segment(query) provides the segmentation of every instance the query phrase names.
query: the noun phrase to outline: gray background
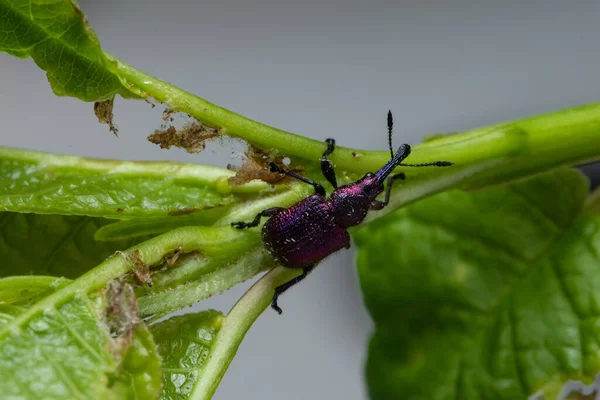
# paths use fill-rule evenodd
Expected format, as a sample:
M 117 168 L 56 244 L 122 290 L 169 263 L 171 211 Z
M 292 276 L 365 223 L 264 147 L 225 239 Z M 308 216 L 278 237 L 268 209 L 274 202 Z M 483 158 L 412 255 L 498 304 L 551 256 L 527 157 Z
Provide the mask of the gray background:
M 599 100 L 598 79 L 599 64 L 600 4 L 596 1 L 365 1 L 361 2 L 337 1 L 299 2 L 226 0 L 197 2 L 169 1 L 79 1 L 106 51 L 140 69 L 251 118 L 316 139 L 335 137 L 341 145 L 369 149 L 386 149 L 385 114 L 389 108 L 396 112 L 396 140 L 416 144 L 425 133 L 456 131 Z M 367 397 L 361 373 L 371 324 L 362 303 L 355 274 L 352 251 L 344 251 L 323 262 L 307 281 L 292 290 L 282 299 L 283 316 L 267 311 L 249 331 L 215 398 L 360 399 Z M 165 151 L 145 141 L 145 137 L 161 124 L 160 111 L 143 102 L 117 100 L 115 113 L 120 132 L 119 140 L 95 121 L 91 105 L 67 98 L 54 98 L 43 74 L 30 60 L 19 60 L 0 53 L 0 118 L 4 126 L 0 133 L 0 144 L 76 155 L 128 159 L 176 160 L 225 166 L 229 162 L 240 163 L 240 152 L 231 153 L 231 142 L 213 143 L 201 155 L 190 155 L 178 150 Z M 203 303 L 198 309 L 212 307 L 227 311 L 248 284 Z

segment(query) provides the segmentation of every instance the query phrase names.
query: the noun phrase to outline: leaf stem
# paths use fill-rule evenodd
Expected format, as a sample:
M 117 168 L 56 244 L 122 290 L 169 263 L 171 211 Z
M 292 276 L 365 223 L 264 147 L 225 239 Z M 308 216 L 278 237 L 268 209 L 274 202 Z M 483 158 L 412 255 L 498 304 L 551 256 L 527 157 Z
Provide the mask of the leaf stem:
M 143 317 L 153 315 L 152 320 L 162 317 L 167 314 L 173 312 L 222 292 L 230 288 L 234 285 L 252 278 L 262 271 L 273 267 L 272 259 L 261 246 L 257 250 L 250 252 L 231 265 L 224 265 L 215 271 L 205 275 L 201 278 L 177 286 L 169 290 L 152 293 L 138 298 L 139 315 Z
M 191 400 L 208 400 L 212 398 L 221 380 L 238 349 L 240 344 L 248 330 L 254 322 L 270 304 L 275 287 L 291 279 L 298 274 L 298 270 L 281 267 L 277 267 L 267 273 L 248 290 L 233 307 L 226 318 L 218 333 L 208 357 L 198 373 L 199 378 L 189 398 Z
M 0 329 L 0 340 L 6 338 L 12 331 L 17 330 L 32 319 L 35 315 L 62 304 L 77 295 L 85 295 L 95 290 L 99 290 L 109 281 L 122 276 L 134 268 L 133 264 L 129 262 L 122 253 L 118 252 L 98 266 L 66 286 L 38 302 Z M 127 250 L 127 252 L 138 250 L 141 260 L 148 265 L 154 265 L 162 261 L 163 257 L 176 249 L 181 248 L 183 252 L 189 252 L 199 250 L 206 246 L 223 243 L 228 240 L 234 235 L 240 235 L 234 230 L 219 228 L 195 227 L 183 227 L 169 232 L 146 241 Z
M 600 102 L 478 129 L 462 133 L 449 135 L 412 147 L 411 164 L 437 160 L 447 160 L 463 165 L 484 162 L 496 157 L 519 156 L 519 162 L 511 166 L 511 162 L 497 172 L 487 175 L 486 183 L 492 180 L 497 182 L 506 178 L 505 172 L 512 176 L 530 174 L 564 164 L 574 164 L 600 159 Z M 294 134 L 254 121 L 216 105 L 163 81 L 159 80 L 107 55 L 116 63 L 118 72 L 127 88 L 145 97 L 151 97 L 166 104 L 172 109 L 190 114 L 204 124 L 219 129 L 222 134 L 241 138 L 262 148 L 275 148 L 288 156 L 302 158 L 309 161 L 318 160 L 325 148 L 324 143 Z M 365 151 L 338 146 L 330 158 L 337 168 L 358 173 L 377 170 L 389 159 L 388 151 Z M 419 175 L 431 174 L 434 168 L 419 170 Z

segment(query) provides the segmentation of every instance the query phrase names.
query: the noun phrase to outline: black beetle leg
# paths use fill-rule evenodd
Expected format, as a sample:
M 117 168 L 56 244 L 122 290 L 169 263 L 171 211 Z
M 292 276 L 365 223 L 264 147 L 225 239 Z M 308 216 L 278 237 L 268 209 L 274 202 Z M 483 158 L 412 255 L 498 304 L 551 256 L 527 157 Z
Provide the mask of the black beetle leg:
M 321 166 L 322 172 L 324 176 L 327 180 L 333 187 L 335 190 L 338 187 L 335 172 L 333 166 L 327 157 L 332 154 L 335 149 L 335 140 L 330 138 L 326 139 L 327 147 L 326 151 L 323 154 L 321 160 Z
M 293 172 L 284 169 L 272 162 L 269 164 L 271 172 L 276 172 L 281 173 L 294 178 L 311 185 L 314 187 L 316 194 L 320 195 L 324 197 L 327 195 L 323 186 L 311 180 Z
M 273 296 L 271 306 L 278 314 L 282 314 L 282 309 L 278 306 L 277 299 L 278 301 L 278 296 L 282 294 L 291 287 L 303 280 L 314 267 L 314 265 L 303 268 L 302 274 L 283 284 L 275 288 L 275 292 Z
M 286 208 L 280 207 L 273 207 L 268 209 L 264 210 L 255 217 L 253 221 L 248 223 L 244 222 L 231 222 L 231 226 L 238 228 L 236 229 L 241 229 L 253 227 L 258 226 L 260 222 L 261 217 L 270 217 L 285 209 Z
M 380 201 L 376 200 L 372 201 L 370 207 L 371 210 L 381 210 L 389 203 L 392 185 L 394 181 L 398 179 L 405 180 L 406 178 L 405 173 L 399 173 L 388 177 L 387 182 L 385 197 L 384 201 Z

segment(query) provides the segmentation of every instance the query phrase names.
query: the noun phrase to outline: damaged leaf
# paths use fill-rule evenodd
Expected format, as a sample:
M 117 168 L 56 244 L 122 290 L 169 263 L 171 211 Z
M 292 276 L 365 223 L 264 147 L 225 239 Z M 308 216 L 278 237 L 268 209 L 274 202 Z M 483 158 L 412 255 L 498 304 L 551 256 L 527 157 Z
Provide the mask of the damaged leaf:
M 51 399 L 74 398 L 112 399 L 117 398 L 156 398 L 161 387 L 159 361 L 152 338 L 144 329 L 144 322 L 138 317 L 136 295 L 124 277 L 132 270 L 131 259 L 154 267 L 176 252 L 193 253 L 200 250 L 213 255 L 222 244 L 232 240 L 248 244 L 243 238 L 258 235 L 226 228 L 187 227 L 148 240 L 123 253 L 118 252 L 90 271 L 47 295 L 31 301 L 32 290 L 26 292 L 22 286 L 33 281 L 13 278 L 3 286 L 0 280 L 0 294 L 9 299 L 17 297 L 18 302 L 0 304 L 0 377 L 0 393 L 11 398 Z M 38 282 L 38 286 L 45 286 L 43 282 Z M 53 285 L 47 278 L 45 283 Z
M 205 149 L 206 141 L 212 140 L 220 136 L 218 130 L 202 125 L 196 122 L 185 124 L 182 129 L 177 129 L 173 126 L 163 129 L 157 129 L 147 138 L 150 142 L 158 145 L 163 149 L 170 149 L 172 146 L 184 149 L 189 153 L 198 153 Z
M 176 263 L 180 256 L 182 252 L 182 248 L 180 247 L 174 251 L 173 255 L 167 258 L 165 262 L 165 264 L 169 267 L 173 267 Z
M 276 155 L 270 154 L 250 144 L 248 150 L 245 154 L 246 157 L 244 163 L 239 167 L 228 164 L 228 169 L 236 172 L 235 176 L 229 178 L 228 182 L 230 186 L 238 186 L 249 182 L 253 180 L 260 180 L 272 184 L 278 184 L 288 180 L 289 178 L 279 173 L 270 171 L 269 163 L 272 162 L 286 169 L 301 175 L 304 171 L 303 168 L 290 167 L 282 162 L 286 158 L 282 155 Z
M 583 211 L 589 183 L 577 170 L 561 169 L 529 180 L 471 193 L 451 191 L 421 201 L 356 230 L 354 236 L 358 249 L 358 267 L 365 300 L 376 327 L 368 350 L 367 377 L 371 398 L 388 400 L 409 398 L 446 399 L 524 399 L 533 395 L 555 400 L 566 380 L 572 379 L 590 382 L 600 370 L 600 319 L 598 309 L 600 302 L 600 218 Z
M 134 326 L 131 337 L 131 345 L 124 351 L 118 374 L 114 377 L 110 384 L 111 390 L 114 394 L 116 399 L 129 399 L 142 400 L 159 398 L 158 397 L 162 390 L 163 384 L 162 380 L 163 374 L 161 360 L 154 339 L 145 324 L 141 323 Z
M 71 96 L 86 101 L 106 100 L 117 94 L 127 97 L 135 96 L 121 82 L 116 73 L 117 69 L 113 61 L 109 61 L 103 53 L 97 37 L 83 13 L 74 0 L 59 0 L 51 2 L 40 0 L 0 0 L 0 50 L 21 58 L 31 57 L 41 69 L 47 72 L 47 78 L 55 94 L 59 96 Z
M 172 122 L 173 120 L 173 113 L 174 115 L 177 111 L 172 109 L 166 108 L 163 111 L 162 117 L 163 121 L 167 122 L 168 121 Z
M 137 312 L 138 312 L 137 301 L 132 287 L 121 278 L 108 282 L 105 292 L 106 310 L 105 315 L 110 334 L 124 339 L 124 347 L 128 347 L 130 343 L 130 336 L 134 326 L 140 322 Z
M 134 267 L 132 271 L 135 280 L 138 285 L 142 285 L 145 284 L 150 287 L 152 286 L 152 281 L 150 275 L 151 275 L 150 268 L 147 264 L 143 262 L 139 250 L 135 250 L 125 255 L 128 260 Z
M 152 338 L 143 332 L 145 328 L 136 326 L 128 347 L 121 347 L 116 352 L 108 327 L 97 320 L 107 305 L 99 295 L 74 297 L 62 304 L 53 304 L 51 308 L 40 309 L 32 318 L 25 322 L 19 321 L 19 315 L 28 309 L 22 308 L 11 316 L 3 312 L 4 318 L 8 318 L 0 328 L 0 377 L 0 392 L 4 398 L 41 399 L 87 398 L 100 399 L 127 398 L 142 399 L 158 397 L 160 377 L 159 360 Z
M 192 208 L 199 210 L 232 204 L 241 200 L 234 194 L 225 192 L 217 187 L 219 179 L 225 179 L 233 175 L 229 171 L 214 167 L 181 164 L 172 162 L 138 162 L 89 159 L 12 149 L 0 148 L 0 210 L 49 214 L 70 214 L 118 218 L 167 216 L 178 210 Z
M 235 171 L 236 175 L 227 179 L 230 186 L 236 186 L 244 184 L 256 179 L 272 184 L 278 183 L 287 178 L 283 175 L 271 172 L 268 168 L 251 157 L 247 157 L 241 167 L 228 166 L 229 169 Z
M 114 98 L 113 98 L 102 101 L 98 101 L 94 103 L 94 112 L 100 123 L 109 125 L 109 131 L 118 137 L 118 129 L 113 121 L 114 117 L 113 110 L 114 102 Z

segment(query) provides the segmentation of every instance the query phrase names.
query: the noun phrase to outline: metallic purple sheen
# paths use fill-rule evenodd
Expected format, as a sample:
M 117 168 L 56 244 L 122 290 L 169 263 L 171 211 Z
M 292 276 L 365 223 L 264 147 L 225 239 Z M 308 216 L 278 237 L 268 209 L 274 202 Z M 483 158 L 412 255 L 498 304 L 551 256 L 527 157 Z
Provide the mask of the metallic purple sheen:
M 267 249 L 283 266 L 291 268 L 302 268 L 313 265 L 333 253 L 341 249 L 350 247 L 350 238 L 346 228 L 360 224 L 367 214 L 372 202 L 383 190 L 383 186 L 375 175 L 368 175 L 357 182 L 340 187 L 334 191 L 330 197 L 326 198 L 315 194 L 270 217 L 264 225 L 262 231 L 262 239 Z
M 350 238 L 346 228 L 360 224 L 364 219 L 370 209 L 381 209 L 382 203 L 376 201 L 376 197 L 384 190 L 384 181 L 393 170 L 410 152 L 410 146 L 404 144 L 393 157 L 375 174 L 369 173 L 359 180 L 338 188 L 327 198 L 317 194 L 307 197 L 289 208 L 280 211 L 269 218 L 262 228 L 262 239 L 265 246 L 278 262 L 289 268 L 301 268 L 310 267 L 341 248 L 350 248 Z
M 334 211 L 335 221 L 341 227 L 346 228 L 360 224 L 366 216 L 373 201 L 384 189 L 383 184 L 379 183 L 376 177 L 371 177 L 367 176 L 356 182 L 340 187 L 334 191 L 328 200 L 331 207 Z
M 350 245 L 350 238 L 345 229 L 335 223 L 333 210 L 326 198 L 318 195 L 313 195 L 271 217 L 264 225 L 262 231 L 262 239 L 267 249 L 283 266 L 291 268 L 301 268 L 310 266 L 323 259 L 334 252 Z

